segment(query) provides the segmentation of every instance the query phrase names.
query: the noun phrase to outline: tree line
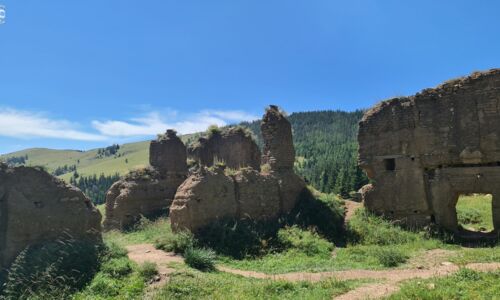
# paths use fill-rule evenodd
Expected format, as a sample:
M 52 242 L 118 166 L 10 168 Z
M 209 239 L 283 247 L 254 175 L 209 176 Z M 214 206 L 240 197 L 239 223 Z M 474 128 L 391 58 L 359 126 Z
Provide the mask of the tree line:
M 74 185 L 84 192 L 96 205 L 100 204 L 105 203 L 106 194 L 108 190 L 114 182 L 118 181 L 120 177 L 118 173 L 111 175 L 107 175 L 102 174 L 99 176 L 95 175 L 89 176 L 80 176 L 76 170 L 70 180 L 70 184 Z

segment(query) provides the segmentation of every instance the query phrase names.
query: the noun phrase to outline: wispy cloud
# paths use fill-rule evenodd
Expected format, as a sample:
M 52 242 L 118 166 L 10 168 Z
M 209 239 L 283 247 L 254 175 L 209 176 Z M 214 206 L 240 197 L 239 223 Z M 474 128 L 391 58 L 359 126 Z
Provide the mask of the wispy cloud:
M 54 120 L 41 113 L 37 113 L 26 111 L 22 111 L 9 108 L 0 108 L 0 136 L 14 137 L 23 139 L 36 138 L 51 138 L 71 140 L 90 141 L 101 141 L 106 140 L 106 137 L 99 134 L 90 133 L 76 129 L 77 125 L 66 120 Z
M 81 124 L 62 119 L 55 119 L 43 113 L 4 108 L 0 108 L 0 136 L 21 139 L 46 138 L 66 140 L 116 142 L 123 141 L 128 138 L 145 136 L 153 136 L 171 128 L 175 129 L 181 134 L 185 134 L 203 131 L 211 125 L 224 126 L 236 122 L 255 120 L 257 116 L 242 111 L 224 110 L 205 110 L 192 114 L 183 114 L 173 110 L 151 111 L 140 116 L 126 120 L 95 120 L 83 130 Z
M 206 130 L 208 126 L 213 125 L 224 126 L 236 122 L 255 120 L 257 116 L 242 111 L 208 110 L 204 110 L 198 113 L 183 116 L 176 112 L 168 115 L 174 120 L 165 120 L 159 112 L 151 112 L 142 117 L 130 119 L 129 121 L 112 120 L 102 121 L 93 121 L 92 125 L 100 134 L 112 137 L 127 137 L 145 135 L 152 135 L 163 132 L 167 129 L 171 128 L 176 129 L 179 133 L 184 134 L 192 133 Z

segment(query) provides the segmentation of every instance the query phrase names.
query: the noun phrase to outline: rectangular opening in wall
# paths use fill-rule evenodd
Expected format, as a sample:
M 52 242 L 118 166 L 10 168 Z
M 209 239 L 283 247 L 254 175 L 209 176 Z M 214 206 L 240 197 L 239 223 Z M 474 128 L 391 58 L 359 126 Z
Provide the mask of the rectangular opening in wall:
M 390 158 L 388 159 L 384 159 L 385 170 L 390 171 L 394 171 L 396 167 L 396 163 L 394 158 Z
M 458 224 L 464 229 L 469 231 L 484 232 L 489 232 L 493 230 L 492 203 L 493 198 L 491 194 L 477 194 L 460 194 L 456 206 L 457 218 Z

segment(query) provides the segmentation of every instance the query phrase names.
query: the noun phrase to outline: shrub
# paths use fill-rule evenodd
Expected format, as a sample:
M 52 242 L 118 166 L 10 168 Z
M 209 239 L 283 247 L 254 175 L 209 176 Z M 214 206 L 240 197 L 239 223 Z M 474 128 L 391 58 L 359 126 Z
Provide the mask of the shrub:
M 210 125 L 207 130 L 207 135 L 210 137 L 214 135 L 217 135 L 221 133 L 221 129 L 216 125 Z
M 159 274 L 158 273 L 157 265 L 154 263 L 150 262 L 146 262 L 140 266 L 139 267 L 138 271 L 141 276 L 142 277 L 143 277 L 145 281 L 150 281 L 154 277 Z
M 155 247 L 162 250 L 176 253 L 183 254 L 187 249 L 192 248 L 196 245 L 196 241 L 192 233 L 186 231 L 182 231 L 176 234 L 167 235 L 161 238 L 157 239 L 155 243 Z
M 333 245 L 327 241 L 321 238 L 316 232 L 312 231 L 303 230 L 295 226 L 292 227 L 288 227 L 279 230 L 278 235 L 278 239 L 281 244 L 286 248 L 293 248 L 303 252 L 307 255 L 311 256 L 319 254 L 323 254 L 329 256 L 333 249 Z
M 210 271 L 215 270 L 215 261 L 216 257 L 215 252 L 209 249 L 201 248 L 190 248 L 185 251 L 184 256 L 184 260 L 187 265 L 193 268 L 204 271 Z
M 86 285 L 93 277 L 97 271 L 99 264 L 102 247 L 89 243 L 81 241 L 76 241 L 68 238 L 61 240 L 38 245 L 30 246 L 21 252 L 12 264 L 8 272 L 5 284 L 4 294 L 7 299 L 48 298 L 49 299 L 54 297 L 63 298 Z
M 125 257 L 120 257 L 122 258 L 113 258 L 103 263 L 101 267 L 101 271 L 106 274 L 109 274 L 111 277 L 118 278 L 124 277 L 132 272 L 132 268 L 129 259 Z
M 482 217 L 481 212 L 475 209 L 471 208 L 470 208 L 466 210 L 457 210 L 457 212 L 458 222 L 462 224 L 480 224 L 482 221 Z
M 403 252 L 394 248 L 380 248 L 376 250 L 374 254 L 377 259 L 380 263 L 382 265 L 386 267 L 395 267 L 405 262 L 408 258 Z

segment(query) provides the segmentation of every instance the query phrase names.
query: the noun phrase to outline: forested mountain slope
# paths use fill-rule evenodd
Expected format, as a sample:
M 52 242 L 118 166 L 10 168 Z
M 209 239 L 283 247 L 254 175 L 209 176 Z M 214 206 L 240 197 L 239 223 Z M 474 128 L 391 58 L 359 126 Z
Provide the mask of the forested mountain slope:
M 358 123 L 364 113 L 359 110 L 354 112 L 332 111 L 301 112 L 292 114 L 288 117 L 292 125 L 297 156 L 296 169 L 308 182 L 323 192 L 333 192 L 346 195 L 351 191 L 356 190 L 366 182 L 366 178 L 356 165 L 357 155 L 357 143 L 356 139 Z M 55 175 L 60 177 L 77 185 L 97 202 L 103 202 L 105 192 L 118 175 L 122 175 L 135 168 L 148 165 L 148 141 L 144 141 L 85 151 L 69 150 L 29 149 L 0 156 L 1 160 L 16 165 L 25 165 L 42 166 Z M 254 132 L 257 141 L 261 146 L 260 133 L 260 121 L 241 123 Z M 182 136 L 186 143 L 193 142 L 200 134 Z

